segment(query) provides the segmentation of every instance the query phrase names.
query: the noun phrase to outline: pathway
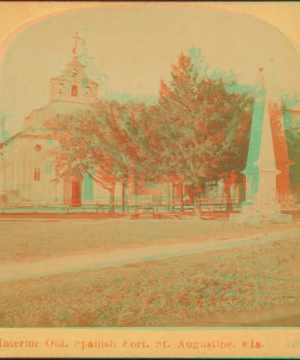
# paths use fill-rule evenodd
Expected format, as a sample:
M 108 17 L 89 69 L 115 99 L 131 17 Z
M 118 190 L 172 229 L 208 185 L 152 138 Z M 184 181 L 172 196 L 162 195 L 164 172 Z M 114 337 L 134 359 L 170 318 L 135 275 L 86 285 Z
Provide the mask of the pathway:
M 217 250 L 223 250 L 278 240 L 284 240 L 284 238 L 299 236 L 298 228 L 290 231 L 283 230 L 266 236 L 262 234 L 245 236 L 240 236 L 234 239 L 213 239 L 203 243 L 195 242 L 184 242 L 175 245 L 171 244 L 147 246 L 132 249 L 121 249 L 69 255 L 36 260 L 29 260 L 18 262 L 11 262 L 0 265 L 0 282 L 48 275 L 92 269 L 98 269 L 124 265 L 126 264 L 188 255 L 199 254 Z

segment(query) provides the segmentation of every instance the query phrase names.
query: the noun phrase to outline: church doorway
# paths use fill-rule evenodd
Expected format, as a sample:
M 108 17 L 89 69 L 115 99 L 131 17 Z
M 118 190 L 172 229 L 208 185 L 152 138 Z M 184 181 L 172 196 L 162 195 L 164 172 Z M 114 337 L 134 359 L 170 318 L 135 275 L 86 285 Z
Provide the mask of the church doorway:
M 63 201 L 64 205 L 71 205 L 71 191 L 70 180 L 67 178 L 64 179 L 63 196 Z
M 63 202 L 65 205 L 69 205 L 73 207 L 80 207 L 82 202 L 81 193 L 82 182 L 80 179 L 73 177 L 75 178 L 66 178 L 64 181 L 64 200 Z
M 71 184 L 72 188 L 71 206 L 73 207 L 77 207 L 81 206 L 81 181 L 77 178 L 73 179 Z

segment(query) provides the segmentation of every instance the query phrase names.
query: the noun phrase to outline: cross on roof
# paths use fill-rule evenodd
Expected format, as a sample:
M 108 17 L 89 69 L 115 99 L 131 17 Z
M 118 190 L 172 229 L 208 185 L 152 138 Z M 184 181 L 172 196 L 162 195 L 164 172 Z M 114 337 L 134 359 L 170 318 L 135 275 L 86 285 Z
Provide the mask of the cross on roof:
M 75 46 L 73 50 L 73 53 L 76 55 L 77 50 L 78 40 L 82 40 L 82 38 L 78 36 L 78 31 L 76 31 L 75 34 L 76 35 L 71 37 L 74 39 L 75 39 Z

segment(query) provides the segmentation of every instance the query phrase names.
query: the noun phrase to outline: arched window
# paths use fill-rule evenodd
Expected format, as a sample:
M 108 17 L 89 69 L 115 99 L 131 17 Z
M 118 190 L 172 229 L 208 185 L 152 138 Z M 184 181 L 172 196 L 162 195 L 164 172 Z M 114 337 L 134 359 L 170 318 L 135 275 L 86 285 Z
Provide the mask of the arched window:
M 83 77 L 82 82 L 82 88 L 85 89 L 88 87 L 88 81 L 87 77 Z
M 91 90 L 89 86 L 87 86 L 86 91 L 85 91 L 87 96 L 89 96 L 91 92 Z
M 72 86 L 71 95 L 77 97 L 77 86 L 75 85 Z
M 61 84 L 60 82 L 59 87 L 58 93 L 61 94 L 63 93 L 63 88 L 64 86 L 62 82 Z
M 73 70 L 73 77 L 75 78 L 78 74 L 78 70 L 79 69 L 75 68 Z
M 34 171 L 34 180 L 36 181 L 40 181 L 41 173 L 40 168 L 35 168 Z

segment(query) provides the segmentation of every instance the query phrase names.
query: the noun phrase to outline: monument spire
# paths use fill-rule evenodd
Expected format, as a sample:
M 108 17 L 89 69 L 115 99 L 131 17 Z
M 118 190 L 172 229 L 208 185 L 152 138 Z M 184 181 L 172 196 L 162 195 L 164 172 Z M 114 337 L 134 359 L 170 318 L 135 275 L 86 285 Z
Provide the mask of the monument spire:
M 248 154 L 246 166 L 243 172 L 246 176 L 246 203 L 252 203 L 254 199 L 254 195 L 258 192 L 259 170 L 256 164 L 259 158 L 259 152 L 261 144 L 262 130 L 265 107 L 266 91 L 265 87 L 264 70 L 261 66 L 258 70 L 258 79 L 259 83 L 258 88 L 256 92 L 256 97 L 254 105 L 250 138 Z M 246 206 L 243 207 L 246 209 Z
M 254 198 L 254 206 L 257 213 L 263 216 L 272 216 L 280 214 L 281 210 L 277 197 L 276 180 L 277 175 L 280 173 L 276 166 L 272 131 L 271 126 L 271 112 L 272 104 L 270 99 L 268 96 L 268 88 L 267 91 L 266 100 L 263 119 L 261 141 L 258 160 L 255 164 L 259 167 L 259 174 L 258 191 Z
M 254 163 L 259 166 L 259 168 L 263 167 L 265 169 L 272 171 L 276 170 L 274 148 L 270 117 L 270 100 L 267 93 L 264 111 L 261 140 L 258 160 Z

